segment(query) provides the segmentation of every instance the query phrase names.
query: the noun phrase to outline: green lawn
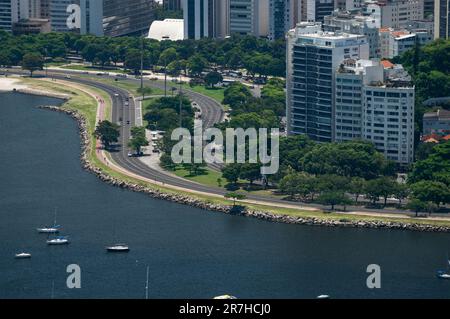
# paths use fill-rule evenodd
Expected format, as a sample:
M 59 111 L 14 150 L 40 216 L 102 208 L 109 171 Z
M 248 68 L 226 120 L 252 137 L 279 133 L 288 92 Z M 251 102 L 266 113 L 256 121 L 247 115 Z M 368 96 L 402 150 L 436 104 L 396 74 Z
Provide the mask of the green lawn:
M 62 69 L 75 70 L 86 71 L 105 72 L 127 74 L 128 72 L 122 69 L 113 69 L 107 68 L 95 67 L 80 65 L 75 65 L 77 64 L 73 65 L 64 65 L 59 67 Z
M 212 98 L 222 104 L 224 97 L 224 93 L 225 89 L 221 87 L 213 88 L 215 89 L 207 88 L 204 86 L 196 86 L 192 87 L 188 84 L 184 84 L 183 86 L 184 88 L 204 95 Z
M 181 167 L 178 167 L 174 173 L 178 176 L 207 186 L 216 187 L 223 187 L 225 183 L 226 185 L 226 180 L 222 177 L 222 173 L 206 168 L 203 174 L 196 176 L 191 176 L 189 172 Z M 218 180 L 219 178 L 222 179 L 221 185 L 219 185 Z

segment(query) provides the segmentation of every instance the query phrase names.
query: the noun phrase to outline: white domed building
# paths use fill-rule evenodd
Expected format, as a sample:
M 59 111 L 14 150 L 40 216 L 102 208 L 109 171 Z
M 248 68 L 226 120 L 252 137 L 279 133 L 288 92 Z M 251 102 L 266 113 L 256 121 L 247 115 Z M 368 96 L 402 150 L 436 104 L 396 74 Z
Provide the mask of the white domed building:
M 150 27 L 148 35 L 148 38 L 153 39 L 160 41 L 168 40 L 173 41 L 184 40 L 184 19 L 166 19 L 162 21 L 158 20 L 153 22 Z

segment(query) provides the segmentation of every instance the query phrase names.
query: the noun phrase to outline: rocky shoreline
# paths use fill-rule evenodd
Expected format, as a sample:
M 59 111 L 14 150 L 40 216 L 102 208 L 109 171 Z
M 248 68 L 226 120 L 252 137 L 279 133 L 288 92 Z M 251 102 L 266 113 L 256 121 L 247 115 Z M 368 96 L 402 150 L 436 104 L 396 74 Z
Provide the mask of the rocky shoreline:
M 232 214 L 232 206 L 221 205 L 184 195 L 166 193 L 158 190 L 127 182 L 111 177 L 101 169 L 95 166 L 88 160 L 88 156 L 91 146 L 85 118 L 78 112 L 74 110 L 63 109 L 59 107 L 51 106 L 42 106 L 38 108 L 65 113 L 77 121 L 81 140 L 81 160 L 83 168 L 93 173 L 102 181 L 117 187 L 147 194 L 154 198 L 164 200 L 205 210 L 219 212 L 228 214 Z M 272 222 L 315 226 L 332 227 L 347 227 L 377 229 L 391 229 L 430 232 L 450 232 L 450 227 L 429 225 L 413 223 L 388 222 L 378 221 L 347 221 L 344 216 L 341 220 L 322 219 L 310 217 L 296 217 L 255 210 L 245 209 L 238 215 L 256 218 Z

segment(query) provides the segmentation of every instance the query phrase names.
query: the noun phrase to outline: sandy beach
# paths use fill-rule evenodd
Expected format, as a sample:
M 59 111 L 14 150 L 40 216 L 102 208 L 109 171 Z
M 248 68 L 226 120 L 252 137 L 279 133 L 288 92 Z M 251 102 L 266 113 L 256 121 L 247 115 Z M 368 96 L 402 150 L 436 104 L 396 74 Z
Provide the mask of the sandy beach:
M 27 86 L 23 84 L 21 84 L 19 79 L 6 77 L 0 77 L 0 91 L 5 92 L 13 91 L 14 89 L 19 90 L 27 89 Z

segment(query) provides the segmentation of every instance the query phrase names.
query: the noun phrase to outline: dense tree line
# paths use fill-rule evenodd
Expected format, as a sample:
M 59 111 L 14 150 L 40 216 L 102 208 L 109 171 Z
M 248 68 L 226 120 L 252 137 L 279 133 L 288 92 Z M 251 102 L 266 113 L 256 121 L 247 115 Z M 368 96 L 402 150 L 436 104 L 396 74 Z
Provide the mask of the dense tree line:
M 188 71 L 193 75 L 199 75 L 205 69 L 219 67 L 233 69 L 246 68 L 250 74 L 266 77 L 270 75 L 285 76 L 285 44 L 282 40 L 275 42 L 271 42 L 251 36 L 235 36 L 222 40 L 205 38 L 200 40 L 166 41 L 159 42 L 154 40 L 145 39 L 143 45 L 145 50 L 144 59 L 145 68 L 157 66 L 162 66 L 175 73 L 181 70 Z M 79 35 L 71 33 L 54 33 L 14 36 L 0 30 L 0 41 L 3 45 L 0 49 L 0 64 L 5 66 L 14 65 L 20 65 L 26 53 L 38 53 L 45 57 L 58 61 L 64 60 L 70 52 L 78 53 L 87 61 L 101 66 L 122 64 L 127 68 L 136 72 L 140 69 L 142 39 L 137 37 L 122 37 L 118 38 L 98 37 L 91 35 Z
M 424 106 L 423 102 L 430 98 L 445 97 L 450 96 L 450 40 L 440 39 L 422 47 L 418 46 L 393 59 L 395 63 L 401 63 L 406 68 L 413 78 L 416 89 L 416 125 L 418 133 L 422 131 L 422 124 L 423 114 L 431 109 Z M 450 109 L 450 105 L 442 105 L 445 109 Z

